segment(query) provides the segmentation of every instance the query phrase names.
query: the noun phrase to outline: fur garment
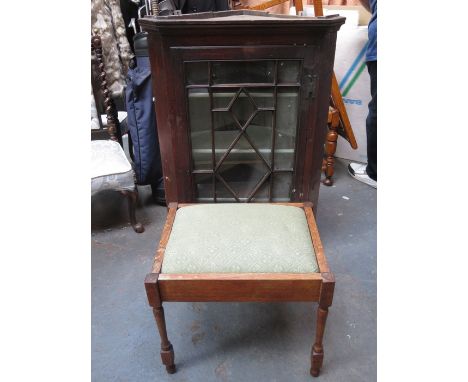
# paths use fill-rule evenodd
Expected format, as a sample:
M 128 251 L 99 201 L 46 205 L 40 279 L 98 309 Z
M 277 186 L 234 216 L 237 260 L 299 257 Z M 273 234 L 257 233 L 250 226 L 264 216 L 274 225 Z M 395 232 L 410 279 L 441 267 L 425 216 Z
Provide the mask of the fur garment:
M 122 92 L 124 85 L 129 63 L 133 55 L 131 48 L 126 35 L 125 25 L 121 11 L 119 0 L 91 0 L 91 33 L 96 30 L 101 38 L 102 44 L 107 83 L 110 90 L 114 94 Z

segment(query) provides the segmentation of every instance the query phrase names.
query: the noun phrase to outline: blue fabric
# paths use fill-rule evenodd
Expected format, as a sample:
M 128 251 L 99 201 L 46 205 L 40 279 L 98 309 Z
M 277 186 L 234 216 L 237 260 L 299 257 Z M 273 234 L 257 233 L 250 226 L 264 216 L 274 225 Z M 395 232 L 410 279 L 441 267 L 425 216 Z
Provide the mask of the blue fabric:
M 366 61 L 377 61 L 377 0 L 370 0 L 370 4 L 372 16 L 369 22 L 368 29 L 368 38 L 369 42 L 366 54 Z
M 137 67 L 128 70 L 127 79 L 126 97 L 127 111 L 127 122 L 132 140 L 133 146 L 135 170 L 138 184 L 154 184 L 158 182 L 162 176 L 161 161 L 159 143 L 157 133 L 152 91 L 151 71 L 148 57 L 137 57 Z
M 368 176 L 377 182 L 377 61 L 368 61 L 367 65 L 370 77 L 371 97 L 368 107 L 368 115 L 366 121 L 367 152 L 368 161 L 366 171 Z

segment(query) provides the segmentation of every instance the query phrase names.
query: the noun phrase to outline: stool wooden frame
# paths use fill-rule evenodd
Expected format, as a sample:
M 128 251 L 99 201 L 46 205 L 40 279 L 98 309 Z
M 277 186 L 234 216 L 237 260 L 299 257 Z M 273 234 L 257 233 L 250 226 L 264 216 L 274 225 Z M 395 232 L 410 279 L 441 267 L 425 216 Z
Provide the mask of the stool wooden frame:
M 310 301 L 318 302 L 315 342 L 312 347 L 310 372 L 312 376 L 317 377 L 322 366 L 324 356 L 323 339 L 328 310 L 332 303 L 335 283 L 335 279 L 329 268 L 323 249 L 312 209 L 312 202 L 302 203 L 270 203 L 299 207 L 303 209 L 306 217 L 319 269 L 318 273 L 210 273 L 188 274 L 171 274 L 161 273 L 165 251 L 176 215 L 177 210 L 191 204 L 170 203 L 167 217 L 154 261 L 151 273 L 146 276 L 145 286 L 149 304 L 152 308 L 161 339 L 161 357 L 168 373 L 176 372 L 174 351 L 167 332 L 163 306 L 163 302 L 288 302 Z

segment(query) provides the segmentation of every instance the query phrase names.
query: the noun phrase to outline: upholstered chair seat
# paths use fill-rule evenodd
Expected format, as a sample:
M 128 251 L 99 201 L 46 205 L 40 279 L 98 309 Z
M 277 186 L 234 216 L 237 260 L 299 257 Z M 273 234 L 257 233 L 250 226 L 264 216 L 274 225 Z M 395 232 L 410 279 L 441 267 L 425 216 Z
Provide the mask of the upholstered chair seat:
M 100 191 L 106 190 L 127 191 L 131 191 L 135 190 L 135 185 L 134 172 L 131 165 L 126 156 L 122 148 L 118 142 L 110 140 L 97 140 L 91 142 L 91 187 L 92 195 Z
M 165 252 L 161 273 L 185 274 L 190 273 L 313 273 L 319 271 L 306 217 L 303 209 L 295 206 L 264 204 L 199 204 L 178 209 Z

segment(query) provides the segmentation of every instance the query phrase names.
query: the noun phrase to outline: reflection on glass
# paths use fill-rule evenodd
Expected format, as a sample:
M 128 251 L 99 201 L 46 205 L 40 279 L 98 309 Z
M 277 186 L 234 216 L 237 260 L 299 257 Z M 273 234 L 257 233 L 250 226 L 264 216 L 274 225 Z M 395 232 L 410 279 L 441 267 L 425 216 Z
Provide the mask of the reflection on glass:
M 212 84 L 254 83 L 274 83 L 274 61 L 219 61 L 217 62 L 212 62 Z
M 213 103 L 213 107 L 216 109 L 227 108 L 234 98 L 236 96 L 237 90 L 221 89 L 212 89 Z
M 271 166 L 271 150 L 272 142 L 271 137 L 272 133 L 273 113 L 272 111 L 259 111 L 256 115 L 252 121 L 247 128 L 246 131 L 247 134 L 250 139 L 267 163 Z
M 269 192 L 270 182 L 270 178 L 266 180 L 255 194 L 255 196 L 250 200 L 253 202 L 268 202 L 269 200 Z
M 301 60 L 283 60 L 278 62 L 278 83 L 282 84 L 283 83 L 299 83 L 300 68 Z
M 186 72 L 187 84 L 190 85 L 200 84 L 201 85 L 208 85 L 209 81 L 208 76 L 209 76 L 208 69 L 208 62 L 186 62 Z
M 196 193 L 196 198 L 200 201 L 207 201 L 212 200 L 213 195 L 213 191 L 212 174 L 194 174 L 193 177 L 195 185 Z
M 231 108 L 231 112 L 240 123 L 243 127 L 247 122 L 254 114 L 257 108 L 251 97 L 243 89 L 234 102 Z
M 215 150 L 216 164 L 218 163 L 227 150 L 229 146 L 240 133 L 240 129 L 237 124 L 234 120 L 230 112 L 214 112 L 213 115 L 214 128 L 215 142 Z
M 208 90 L 206 89 L 188 89 L 189 113 L 193 165 L 195 170 L 204 169 L 212 169 L 211 128 L 211 114 Z
M 267 88 L 248 88 L 248 92 L 256 106 L 259 108 L 274 108 L 274 87 L 269 87 Z
M 276 127 L 275 146 L 275 169 L 292 169 L 294 166 L 294 159 L 296 136 L 299 93 L 298 88 L 278 88 L 277 99 Z
M 217 88 L 212 88 L 213 106 L 214 109 L 228 109 L 231 105 L 233 111 L 246 119 L 250 115 L 252 111 L 258 108 L 274 108 L 274 93 L 273 88 L 243 88 L 237 96 L 238 89 L 232 90 L 227 88 L 223 89 Z
M 272 201 L 278 202 L 289 201 L 291 197 L 292 173 L 275 173 L 273 180 L 272 197 Z
M 220 202 L 235 202 L 236 200 L 232 194 L 225 186 L 223 182 L 218 178 L 215 179 L 216 185 L 216 193 L 217 201 Z
M 239 199 L 247 199 L 260 181 L 269 171 L 263 162 L 252 149 L 252 148 L 248 142 L 243 136 L 236 144 L 227 156 L 220 166 L 218 173 L 226 182 L 236 194 Z

